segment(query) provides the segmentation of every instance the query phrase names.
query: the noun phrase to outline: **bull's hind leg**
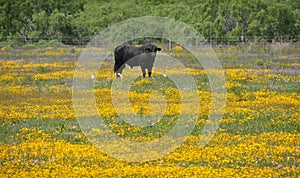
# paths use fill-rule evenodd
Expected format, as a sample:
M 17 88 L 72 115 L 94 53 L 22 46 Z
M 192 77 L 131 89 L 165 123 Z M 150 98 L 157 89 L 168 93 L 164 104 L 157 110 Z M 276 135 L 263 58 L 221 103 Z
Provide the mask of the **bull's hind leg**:
M 116 76 L 117 78 L 120 77 L 122 78 L 122 72 L 125 67 L 125 64 L 121 65 L 116 71 Z

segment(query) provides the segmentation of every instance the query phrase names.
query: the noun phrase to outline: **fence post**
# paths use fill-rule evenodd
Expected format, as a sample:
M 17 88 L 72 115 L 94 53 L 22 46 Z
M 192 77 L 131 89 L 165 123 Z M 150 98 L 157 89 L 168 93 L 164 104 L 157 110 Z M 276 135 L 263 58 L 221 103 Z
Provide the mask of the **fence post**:
M 170 36 L 169 39 L 169 50 L 172 51 L 172 41 Z

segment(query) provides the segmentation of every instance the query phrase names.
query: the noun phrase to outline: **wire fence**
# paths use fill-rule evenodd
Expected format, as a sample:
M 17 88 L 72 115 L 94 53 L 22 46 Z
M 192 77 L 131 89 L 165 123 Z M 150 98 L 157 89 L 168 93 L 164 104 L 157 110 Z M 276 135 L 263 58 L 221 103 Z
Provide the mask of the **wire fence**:
M 15 47 L 28 46 L 30 47 L 35 46 L 54 46 L 58 47 L 67 46 L 84 46 L 88 44 L 93 38 L 93 37 L 72 38 L 68 37 L 54 38 L 35 38 L 24 40 L 24 38 L 19 38 L 7 37 L 5 38 L 0 38 L 0 48 L 6 46 L 11 46 Z M 221 37 L 209 36 L 204 38 L 206 42 L 210 43 L 212 45 L 236 45 L 242 43 L 295 43 L 300 41 L 300 37 L 282 36 L 239 36 Z M 147 38 L 143 39 L 135 40 L 134 36 L 128 38 L 128 43 L 133 41 L 137 42 L 150 41 Z M 167 39 L 163 41 L 169 41 Z M 163 40 L 161 39 L 159 41 Z
M 30 58 L 35 59 L 39 58 L 60 59 L 77 59 L 80 55 L 81 52 L 91 40 L 93 38 L 86 37 L 84 38 L 75 38 L 45 39 L 46 38 L 38 39 L 33 39 L 26 43 L 20 38 L 4 38 L 0 39 L 0 59 L 4 60 L 9 59 L 26 59 Z M 300 56 L 300 40 L 287 38 L 283 36 L 279 37 L 269 36 L 271 37 L 249 37 L 241 39 L 241 37 L 222 38 L 218 38 L 210 37 L 209 39 L 205 39 L 207 43 L 211 45 L 218 53 L 228 53 L 235 54 L 235 56 L 252 56 L 256 57 L 275 56 L 279 56 L 283 54 L 288 55 L 293 55 Z M 130 44 L 157 43 L 164 51 L 179 54 L 175 51 L 181 48 L 176 48 L 177 44 L 171 40 L 165 39 L 151 39 L 147 38 L 141 39 L 136 39 L 134 37 L 129 37 L 126 43 Z M 275 40 L 268 41 L 268 39 L 277 39 Z M 73 44 L 75 40 L 77 44 Z

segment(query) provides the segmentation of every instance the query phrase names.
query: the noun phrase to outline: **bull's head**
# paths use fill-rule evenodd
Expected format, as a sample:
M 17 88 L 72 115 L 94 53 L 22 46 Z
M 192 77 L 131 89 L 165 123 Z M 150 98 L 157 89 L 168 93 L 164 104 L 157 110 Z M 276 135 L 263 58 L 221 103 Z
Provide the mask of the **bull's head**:
M 144 51 L 142 52 L 150 54 L 154 57 L 156 56 L 156 52 L 159 51 L 161 51 L 161 48 L 157 47 L 158 46 L 151 44 L 146 45 L 144 47 Z

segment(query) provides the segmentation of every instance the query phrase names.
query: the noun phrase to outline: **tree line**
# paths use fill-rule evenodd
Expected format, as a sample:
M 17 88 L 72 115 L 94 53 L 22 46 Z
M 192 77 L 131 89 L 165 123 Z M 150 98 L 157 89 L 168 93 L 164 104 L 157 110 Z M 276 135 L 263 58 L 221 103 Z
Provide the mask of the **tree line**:
M 76 45 L 87 42 L 77 39 L 89 39 L 109 26 L 126 19 L 142 16 L 157 16 L 168 17 L 186 23 L 194 28 L 209 41 L 219 39 L 224 42 L 239 41 L 243 41 L 255 37 L 255 40 L 270 42 L 284 38 L 290 41 L 295 41 L 299 40 L 300 34 L 300 2 L 293 0 L 189 0 L 185 1 L 177 0 L 149 0 L 145 1 L 133 0 L 46 0 L 0 0 L 0 41 L 18 40 L 25 44 L 32 43 L 39 43 L 40 41 L 55 40 L 65 43 Z

